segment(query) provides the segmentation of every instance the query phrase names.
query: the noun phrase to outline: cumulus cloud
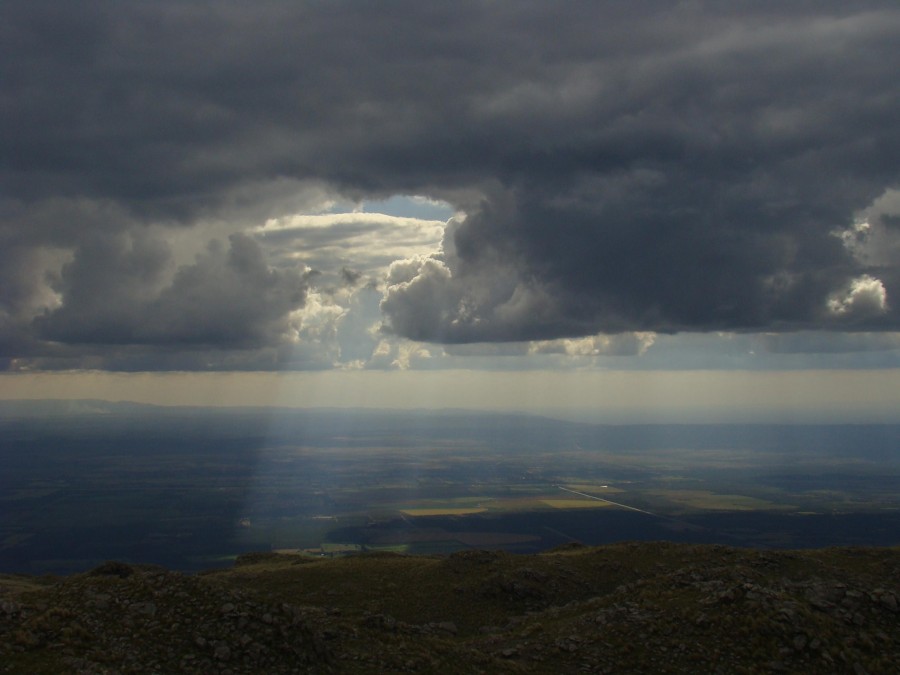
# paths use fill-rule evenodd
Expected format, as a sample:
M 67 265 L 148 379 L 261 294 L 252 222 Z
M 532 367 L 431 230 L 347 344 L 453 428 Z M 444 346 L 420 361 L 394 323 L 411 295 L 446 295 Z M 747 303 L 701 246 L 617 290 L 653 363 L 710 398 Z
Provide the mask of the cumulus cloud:
M 571 356 L 595 356 L 606 355 L 627 356 L 640 355 L 646 352 L 655 342 L 656 336 L 652 333 L 627 333 L 612 335 L 599 335 L 576 339 L 566 339 L 547 341 L 539 341 L 530 344 L 529 353 L 536 354 L 549 354 L 556 353 Z
M 884 285 L 880 280 L 868 275 L 864 275 L 852 280 L 845 289 L 829 298 L 828 303 L 828 308 L 831 313 L 839 317 L 855 318 L 854 317 L 866 318 L 883 314 L 888 310 Z
M 216 347 L 255 347 L 277 343 L 288 328 L 287 317 L 289 312 L 303 306 L 308 286 L 307 277 L 296 272 L 271 270 L 265 263 L 258 245 L 246 236 L 232 235 L 228 247 L 216 242 L 191 265 L 179 268 L 168 285 L 161 284 L 169 255 L 167 247 L 157 240 L 101 237 L 89 239 L 77 249 L 73 260 L 62 268 L 57 288 L 61 305 L 34 320 L 40 337 L 51 341 L 74 344 L 206 345 Z
M 859 214 L 852 225 L 835 233 L 841 239 L 845 246 L 861 264 L 890 271 L 900 257 L 900 202 L 900 190 L 888 190 Z
M 431 367 L 433 363 L 434 355 L 430 349 L 424 345 L 406 340 L 393 340 L 383 339 L 376 346 L 365 366 L 371 369 L 406 370 L 413 368 L 421 369 Z
M 0 357 L 96 359 L 101 343 L 130 363 L 160 364 L 204 362 L 203 352 L 218 363 L 283 364 L 309 348 L 309 362 L 331 362 L 295 324 L 319 269 L 322 302 L 335 304 L 330 335 L 355 362 L 380 344 L 373 336 L 354 343 L 340 328 L 367 331 L 377 323 L 400 338 L 447 344 L 508 342 L 574 354 L 641 350 L 642 335 L 682 332 L 896 331 L 900 322 L 900 131 L 895 66 L 900 60 L 900 11 L 893 0 L 799 3 L 551 2 L 364 3 L 198 2 L 6 2 L 0 6 L 0 56 L 5 97 L 0 112 Z M 463 213 L 448 223 L 427 218 L 328 213 L 339 203 L 388 202 L 393 195 L 425 195 Z M 386 268 L 379 320 L 350 321 L 348 298 L 327 294 L 374 280 Z M 208 241 L 230 237 L 230 244 L 206 249 Z
M 267 220 L 265 224 L 253 229 L 253 233 L 261 244 L 271 251 L 273 257 L 286 265 L 302 263 L 314 269 L 341 268 L 352 268 L 355 273 L 371 276 L 380 272 L 394 261 L 433 251 L 438 247 L 444 232 L 445 221 L 396 216 L 380 213 L 353 212 L 322 214 L 293 214 Z

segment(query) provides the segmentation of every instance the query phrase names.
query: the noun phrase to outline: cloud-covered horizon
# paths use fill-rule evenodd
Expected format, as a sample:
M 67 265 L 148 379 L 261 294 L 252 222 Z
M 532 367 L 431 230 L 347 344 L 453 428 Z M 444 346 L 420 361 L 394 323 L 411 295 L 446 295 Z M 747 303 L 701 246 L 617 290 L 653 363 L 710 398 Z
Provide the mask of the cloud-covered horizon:
M 743 352 L 842 354 L 897 350 L 900 310 L 900 100 L 895 71 L 900 59 L 900 10 L 893 0 L 800 3 L 612 2 L 307 3 L 7 1 L 0 8 L 0 357 L 8 369 L 281 369 L 419 367 L 505 353 L 541 363 L 651 354 L 685 334 L 738 335 Z M 399 195 L 411 213 L 394 211 Z

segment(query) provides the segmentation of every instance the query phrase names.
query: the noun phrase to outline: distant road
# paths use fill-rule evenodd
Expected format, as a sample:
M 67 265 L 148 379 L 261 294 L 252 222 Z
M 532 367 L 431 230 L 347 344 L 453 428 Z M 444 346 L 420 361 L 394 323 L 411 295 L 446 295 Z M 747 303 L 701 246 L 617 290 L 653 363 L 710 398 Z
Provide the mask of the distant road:
M 614 505 L 619 507 L 657 517 L 661 517 L 656 514 L 641 509 L 598 497 L 588 494 L 569 489 L 560 485 L 555 485 L 560 489 L 567 492 L 588 498 Z

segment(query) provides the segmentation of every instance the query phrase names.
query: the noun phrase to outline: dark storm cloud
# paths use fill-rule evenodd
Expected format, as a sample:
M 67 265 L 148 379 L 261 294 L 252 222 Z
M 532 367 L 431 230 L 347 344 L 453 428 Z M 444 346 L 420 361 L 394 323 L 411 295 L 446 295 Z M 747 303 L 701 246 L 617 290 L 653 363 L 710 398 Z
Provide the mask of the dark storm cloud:
M 163 279 L 167 253 L 145 230 L 149 222 L 188 228 L 200 218 L 273 194 L 265 186 L 313 180 L 354 199 L 424 194 L 449 201 L 469 216 L 448 228 L 441 257 L 397 262 L 383 304 L 387 328 L 414 339 L 454 342 L 542 339 L 634 330 L 878 330 L 898 327 L 900 279 L 896 257 L 867 258 L 837 235 L 888 189 L 900 187 L 900 95 L 895 70 L 900 60 L 900 13 L 895 2 L 574 2 L 342 3 L 42 2 L 6 0 L 0 9 L 0 157 L 2 276 L 0 323 L 7 356 L 34 342 L 178 345 L 270 343 L 304 295 L 300 277 L 279 277 L 260 259 L 241 268 L 242 239 Z M 887 213 L 880 234 L 895 252 L 899 235 Z
M 130 344 L 254 347 L 276 344 L 288 328 L 286 317 L 289 312 L 303 306 L 307 290 L 307 279 L 295 271 L 272 271 L 265 264 L 258 244 L 248 236 L 232 235 L 229 248 L 216 242 L 191 265 L 182 266 L 169 283 L 160 283 L 170 253 L 159 241 L 103 237 L 90 238 L 77 249 L 73 260 L 63 267 L 58 284 L 62 303 L 60 307 L 36 319 L 35 324 L 41 337 L 60 343 L 117 345 Z
M 344 266 L 341 270 L 341 278 L 344 284 L 349 287 L 354 287 L 359 283 L 363 275 L 359 272 L 350 269 Z

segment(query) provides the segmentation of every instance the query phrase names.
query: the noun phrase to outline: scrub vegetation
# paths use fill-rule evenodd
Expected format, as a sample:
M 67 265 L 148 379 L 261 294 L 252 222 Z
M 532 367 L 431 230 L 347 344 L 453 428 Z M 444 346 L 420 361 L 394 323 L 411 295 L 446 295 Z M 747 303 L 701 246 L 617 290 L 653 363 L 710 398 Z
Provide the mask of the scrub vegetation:
M 763 551 L 720 546 L 630 542 L 598 547 L 571 545 L 541 554 L 515 555 L 499 551 L 469 550 L 448 555 L 416 556 L 369 552 L 330 560 L 274 553 L 244 554 L 232 568 L 191 576 L 152 566 L 106 563 L 88 572 L 61 578 L 6 577 L 0 580 L 0 673 L 133 673 L 156 672 L 217 673 L 356 673 L 389 672 L 452 673 L 757 673 L 893 673 L 900 656 L 900 548 L 851 548 Z

